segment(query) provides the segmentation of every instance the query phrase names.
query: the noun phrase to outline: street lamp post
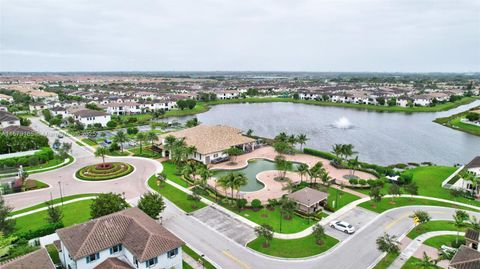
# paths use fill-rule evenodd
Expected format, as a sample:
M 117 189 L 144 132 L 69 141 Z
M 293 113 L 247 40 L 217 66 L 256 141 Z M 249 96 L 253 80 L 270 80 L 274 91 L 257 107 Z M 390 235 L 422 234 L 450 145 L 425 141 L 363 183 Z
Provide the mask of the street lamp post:
M 61 181 L 58 181 L 60 193 L 61 203 L 62 207 L 63 205 L 63 196 L 61 184 Z

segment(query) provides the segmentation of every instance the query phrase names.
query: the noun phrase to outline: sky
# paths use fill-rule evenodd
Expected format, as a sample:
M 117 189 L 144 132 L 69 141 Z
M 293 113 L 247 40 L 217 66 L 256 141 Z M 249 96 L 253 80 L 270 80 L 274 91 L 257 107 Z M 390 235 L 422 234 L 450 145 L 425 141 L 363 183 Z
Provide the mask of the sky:
M 32 72 L 37 71 L 259 71 L 366 72 L 480 72 L 480 0 L 323 0 L 163 0 L 0 0 L 0 71 Z

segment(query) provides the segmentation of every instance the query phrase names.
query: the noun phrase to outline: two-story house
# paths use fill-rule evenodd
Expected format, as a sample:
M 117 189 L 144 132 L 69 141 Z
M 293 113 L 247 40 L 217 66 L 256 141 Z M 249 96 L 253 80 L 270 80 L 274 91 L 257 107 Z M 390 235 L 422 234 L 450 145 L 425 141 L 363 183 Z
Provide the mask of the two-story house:
M 169 268 L 182 269 L 182 247 L 185 243 L 178 238 L 138 208 L 130 208 L 125 210 L 70 227 L 57 230 L 57 234 L 60 240 L 55 243 L 59 251 L 60 259 L 65 268 L 74 269 L 113 268 L 152 269 Z
M 72 114 L 75 120 L 85 125 L 85 126 L 97 124 L 104 126 L 111 120 L 111 116 L 109 114 L 102 111 L 93 110 L 89 109 L 81 109 L 79 110 L 74 111 L 70 114 Z

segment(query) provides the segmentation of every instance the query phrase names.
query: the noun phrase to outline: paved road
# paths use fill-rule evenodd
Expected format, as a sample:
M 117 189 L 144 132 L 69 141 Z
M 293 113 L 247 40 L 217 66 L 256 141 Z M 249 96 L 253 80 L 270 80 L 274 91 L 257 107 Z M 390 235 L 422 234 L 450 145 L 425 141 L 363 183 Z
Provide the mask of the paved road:
M 381 254 L 376 248 L 375 240 L 385 232 L 399 236 L 406 233 L 413 226 L 412 221 L 409 217 L 415 210 L 425 210 L 429 212 L 433 219 L 451 219 L 456 209 L 447 208 L 422 206 L 410 207 L 401 207 L 380 215 L 372 219 L 370 223 L 361 230 L 348 238 L 331 251 L 323 255 L 311 259 L 293 260 L 286 260 L 271 258 L 255 253 L 212 229 L 192 216 L 185 215 L 169 203 L 165 216 L 164 225 L 178 236 L 212 259 L 223 268 L 303 268 L 323 268 L 336 269 L 351 268 L 362 269 L 367 268 L 379 258 Z M 479 218 L 479 213 L 473 213 Z
M 50 185 L 50 188 L 38 190 L 33 192 L 18 193 L 4 196 L 5 200 L 16 209 L 19 209 L 46 201 L 50 199 L 50 192 L 54 198 L 60 197 L 60 183 L 62 190 L 63 196 L 86 193 L 112 192 L 125 194 L 126 199 L 132 199 L 136 198 L 148 190 L 145 185 L 145 180 L 162 168 L 160 163 L 150 159 L 134 157 L 108 157 L 105 161 L 117 161 L 129 163 L 135 167 L 134 172 L 120 179 L 98 182 L 86 182 L 75 179 L 74 175 L 77 170 L 85 166 L 101 162 L 100 158 L 95 158 L 92 152 L 78 145 L 70 137 L 64 137 L 62 142 L 72 142 L 72 154 L 76 159 L 74 163 L 62 168 L 46 172 L 31 175 L 31 178 L 40 180 Z M 32 118 L 32 127 L 39 132 L 49 137 L 50 141 L 54 141 L 58 134 L 58 132 L 42 123 L 36 118 Z

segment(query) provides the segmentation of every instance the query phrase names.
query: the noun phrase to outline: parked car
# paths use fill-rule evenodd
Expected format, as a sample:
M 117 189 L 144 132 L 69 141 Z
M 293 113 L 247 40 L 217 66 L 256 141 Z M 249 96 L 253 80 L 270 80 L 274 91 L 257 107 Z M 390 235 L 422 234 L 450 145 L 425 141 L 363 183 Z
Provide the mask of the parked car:
M 112 141 L 108 139 L 106 139 L 105 138 L 104 143 L 108 145 L 112 143 Z
M 348 234 L 352 234 L 355 232 L 355 228 L 350 224 L 344 221 L 332 221 L 329 226 L 340 231 L 344 232 Z
M 59 133 L 57 137 L 60 138 L 64 138 L 64 135 L 61 133 Z

